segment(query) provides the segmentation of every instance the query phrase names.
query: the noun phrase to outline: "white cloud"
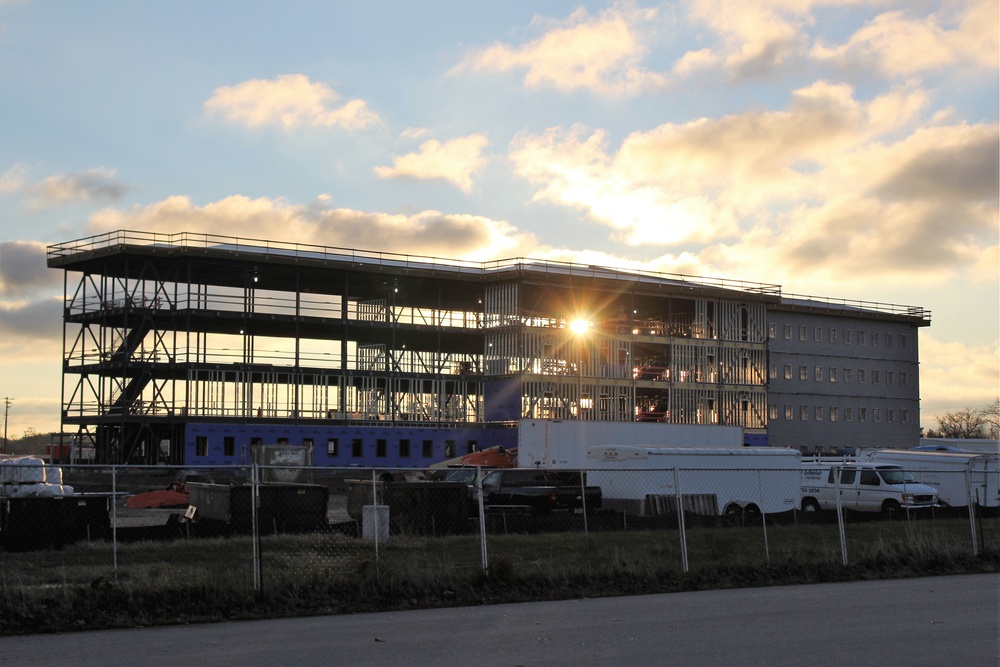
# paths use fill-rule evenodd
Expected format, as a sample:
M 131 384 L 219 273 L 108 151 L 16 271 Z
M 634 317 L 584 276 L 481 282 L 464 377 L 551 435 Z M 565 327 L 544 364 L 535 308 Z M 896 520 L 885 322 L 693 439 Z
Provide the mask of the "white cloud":
M 218 88 L 204 106 L 207 112 L 221 116 L 227 121 L 253 128 L 272 125 L 281 127 L 287 131 L 301 126 L 314 127 L 340 127 L 350 130 L 361 129 L 380 122 L 379 116 L 368 109 L 366 102 L 356 99 L 339 104 L 340 96 L 333 88 L 321 83 L 313 83 L 304 74 L 281 75 L 272 80 L 254 79 L 229 87 Z
M 48 269 L 46 263 L 46 247 L 43 243 L 31 241 L 0 241 L 0 296 L 26 295 L 41 289 L 49 289 L 62 284 L 59 272 Z
M 110 202 L 119 201 L 130 189 L 118 180 L 116 169 L 96 168 L 83 172 L 71 174 L 62 174 L 48 177 L 39 183 L 33 184 L 28 188 L 30 199 L 29 206 L 36 208 L 43 208 L 77 202 Z
M 902 11 L 893 11 L 880 14 L 856 32 L 842 45 L 828 46 L 820 40 L 812 50 L 812 56 L 822 60 L 834 60 L 844 64 L 873 64 L 888 76 L 908 76 L 924 71 L 939 70 L 963 60 L 994 70 L 998 64 L 998 5 L 994 0 L 967 3 L 963 13 L 957 16 L 935 15 L 913 17 Z
M 448 181 L 466 193 L 471 192 L 473 185 L 472 178 L 484 165 L 487 160 L 481 156 L 482 150 L 489 142 L 484 135 L 475 134 L 457 138 L 442 144 L 436 140 L 430 140 L 422 144 L 419 152 L 393 157 L 393 167 L 378 166 L 373 169 L 380 178 L 438 179 Z
M 977 408 L 984 407 L 993 401 L 1000 392 L 1000 341 L 996 341 L 991 345 L 971 346 L 959 341 L 942 341 L 935 338 L 930 331 L 922 330 L 920 337 L 920 384 L 922 409 L 921 424 L 930 427 L 936 427 L 936 416 L 967 407 Z
M 648 51 L 649 32 L 656 28 L 657 10 L 637 8 L 633 3 L 618 3 L 593 17 L 583 8 L 578 9 L 563 22 L 536 18 L 534 23 L 547 29 L 541 37 L 520 45 L 498 43 L 470 54 L 450 73 L 524 71 L 524 85 L 529 88 L 553 88 L 565 91 L 585 89 L 608 94 L 632 93 L 663 86 L 666 82 L 664 75 L 645 69 L 640 62 Z
M 540 135 L 522 133 L 511 144 L 510 157 L 515 173 L 536 186 L 535 198 L 584 211 L 594 221 L 608 226 L 616 239 L 635 246 L 684 248 L 686 265 L 695 254 L 703 268 L 717 275 L 739 275 L 770 282 L 807 275 L 840 281 L 872 279 L 933 281 L 987 264 L 996 255 L 1000 137 L 996 125 L 943 125 L 914 129 L 928 97 L 920 88 L 901 88 L 866 103 L 855 99 L 849 86 L 818 82 L 795 92 L 787 111 L 750 112 L 677 124 L 671 123 L 627 136 L 616 152 L 609 147 L 606 133 L 581 127 L 553 128 Z
M 28 170 L 26 166 L 22 164 L 15 164 L 0 175 L 0 195 L 18 192 L 23 188 L 26 181 Z
M 524 254 L 536 245 L 533 236 L 518 230 L 506 222 L 480 216 L 424 211 L 410 215 L 403 215 L 330 207 L 328 199 L 321 199 L 306 205 L 296 205 L 277 199 L 232 196 L 201 206 L 194 205 L 187 197 L 175 196 L 143 207 L 137 206 L 125 210 L 107 209 L 92 215 L 88 227 L 88 233 L 96 234 L 118 229 L 138 229 L 150 232 L 173 233 L 180 231 L 236 236 L 248 239 L 272 239 L 289 243 L 301 243 L 384 251 L 416 255 L 429 255 L 475 260 Z

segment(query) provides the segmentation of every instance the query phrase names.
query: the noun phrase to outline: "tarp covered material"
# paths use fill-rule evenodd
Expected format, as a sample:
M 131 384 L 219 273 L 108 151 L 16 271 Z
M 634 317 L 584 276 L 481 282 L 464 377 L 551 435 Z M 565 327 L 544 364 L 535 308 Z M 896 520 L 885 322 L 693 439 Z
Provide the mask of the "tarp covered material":
M 59 484 L 37 483 L 29 483 L 25 484 L 8 484 L 0 485 L 0 497 L 18 498 L 37 497 L 60 497 L 73 495 L 74 491 L 72 487 Z
M 171 490 L 160 490 L 141 493 L 129 497 L 126 501 L 126 506 L 131 509 L 156 508 L 164 508 L 183 507 L 189 505 L 189 494 Z
M 10 484 L 29 483 L 46 483 L 45 463 L 41 458 L 30 456 L 18 456 L 0 461 L 0 483 Z

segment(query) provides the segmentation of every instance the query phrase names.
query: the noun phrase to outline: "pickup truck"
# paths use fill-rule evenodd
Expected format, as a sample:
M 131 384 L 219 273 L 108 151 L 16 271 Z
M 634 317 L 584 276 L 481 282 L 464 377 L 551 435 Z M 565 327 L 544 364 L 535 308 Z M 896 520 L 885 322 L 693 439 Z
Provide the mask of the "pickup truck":
M 602 490 L 598 486 L 581 486 L 581 473 L 569 471 L 549 471 L 533 469 L 499 469 L 488 472 L 483 479 L 484 505 L 489 508 L 501 506 L 515 506 L 530 507 L 535 514 L 547 514 L 554 511 L 565 510 L 576 512 L 596 510 L 602 506 Z

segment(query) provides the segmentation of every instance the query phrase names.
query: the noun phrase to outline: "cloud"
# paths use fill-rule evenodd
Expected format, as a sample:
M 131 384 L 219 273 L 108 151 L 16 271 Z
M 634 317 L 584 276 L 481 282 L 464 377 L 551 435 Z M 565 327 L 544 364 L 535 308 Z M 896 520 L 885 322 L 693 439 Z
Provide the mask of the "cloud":
M 425 211 L 410 215 L 370 212 L 331 207 L 328 198 L 320 198 L 307 205 L 293 205 L 279 199 L 232 196 L 201 206 L 194 205 L 187 197 L 175 196 L 143 207 L 137 206 L 125 210 L 107 209 L 94 214 L 88 223 L 88 233 L 96 234 L 118 229 L 139 229 L 150 232 L 172 233 L 183 231 L 229 235 L 250 239 L 279 239 L 283 242 L 313 244 L 419 255 L 431 255 L 476 260 L 523 254 L 536 245 L 534 237 L 518 230 L 506 222 L 478 216 Z
M 39 242 L 17 241 L 0 242 L 0 296 L 8 297 L 28 294 L 41 289 L 49 289 L 61 285 L 62 281 L 59 272 L 48 269 L 46 265 L 46 246 Z
M 936 428 L 936 418 L 948 412 L 967 407 L 985 407 L 997 396 L 1000 379 L 1000 341 L 996 341 L 991 345 L 971 346 L 959 341 L 939 341 L 928 331 L 922 329 L 920 337 L 920 378 L 922 411 L 921 424 Z
M 482 149 L 489 143 L 484 135 L 475 134 L 454 139 L 443 144 L 434 139 L 421 144 L 419 153 L 411 153 L 393 158 L 393 167 L 375 167 L 374 171 L 381 178 L 441 179 L 449 182 L 467 193 L 473 189 L 472 176 L 482 168 L 486 161 L 481 155 Z
M 29 186 L 30 205 L 37 208 L 43 208 L 77 202 L 112 202 L 120 200 L 130 189 L 116 178 L 117 173 L 114 169 L 95 168 L 84 172 L 51 176 L 38 183 Z
M 220 116 L 228 121 L 251 128 L 267 126 L 278 126 L 287 131 L 300 127 L 339 127 L 349 130 L 358 130 L 381 122 L 379 116 L 368 109 L 366 102 L 356 99 L 337 105 L 341 97 L 333 88 L 321 83 L 313 83 L 304 74 L 281 75 L 271 80 L 255 79 L 246 81 L 235 86 L 218 88 L 204 105 L 206 112 Z
M 921 72 L 938 70 L 960 62 L 968 62 L 985 68 L 996 69 L 1000 55 L 998 44 L 998 5 L 994 0 L 965 3 L 962 13 L 955 15 L 932 14 L 926 17 L 912 18 L 902 11 L 893 11 L 880 14 L 856 32 L 843 44 L 828 47 L 821 39 L 813 48 L 810 55 L 820 60 L 832 60 L 844 65 L 866 66 L 873 65 L 889 76 L 910 76 Z
M 547 20 L 536 17 L 534 24 L 547 29 L 541 37 L 521 45 L 498 43 L 467 55 L 450 73 L 524 71 L 524 86 L 530 88 L 552 88 L 563 91 L 588 90 L 605 94 L 629 94 L 662 87 L 666 82 L 664 75 L 646 69 L 640 64 L 647 51 L 657 16 L 656 9 L 639 9 L 632 3 L 618 3 L 593 17 L 583 8 L 578 9 L 564 21 Z
M 856 100 L 849 86 L 818 82 L 795 91 L 787 110 L 755 111 L 656 127 L 627 136 L 616 151 L 609 144 L 606 132 L 582 127 L 552 128 L 541 134 L 521 133 L 508 149 L 514 172 L 535 186 L 534 198 L 581 210 L 592 220 L 609 227 L 615 240 L 638 247 L 684 249 L 682 254 L 663 253 L 661 262 L 673 258 L 713 275 L 740 275 L 772 283 L 808 275 L 841 281 L 877 277 L 902 281 L 931 281 L 984 266 L 997 254 L 1000 138 L 996 124 L 917 126 L 928 99 L 921 89 L 904 87 L 866 102 Z
M 17 192 L 23 188 L 26 181 L 28 170 L 26 166 L 22 164 L 16 164 L 0 175 L 0 195 L 8 194 Z

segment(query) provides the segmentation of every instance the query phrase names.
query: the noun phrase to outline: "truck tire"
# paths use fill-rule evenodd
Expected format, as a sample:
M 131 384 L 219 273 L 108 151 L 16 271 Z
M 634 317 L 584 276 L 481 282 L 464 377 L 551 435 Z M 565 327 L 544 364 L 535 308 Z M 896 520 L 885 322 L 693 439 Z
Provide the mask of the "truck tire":
M 817 500 L 813 498 L 809 497 L 802 500 L 801 505 L 801 511 L 808 513 L 815 513 L 820 511 L 820 506 Z
M 894 519 L 901 518 L 903 513 L 900 504 L 894 500 L 885 500 L 882 505 L 882 513 L 885 518 L 890 520 Z
M 735 503 L 732 503 L 724 508 L 723 519 L 724 525 L 731 526 L 739 526 L 743 524 L 744 510 L 741 506 Z

